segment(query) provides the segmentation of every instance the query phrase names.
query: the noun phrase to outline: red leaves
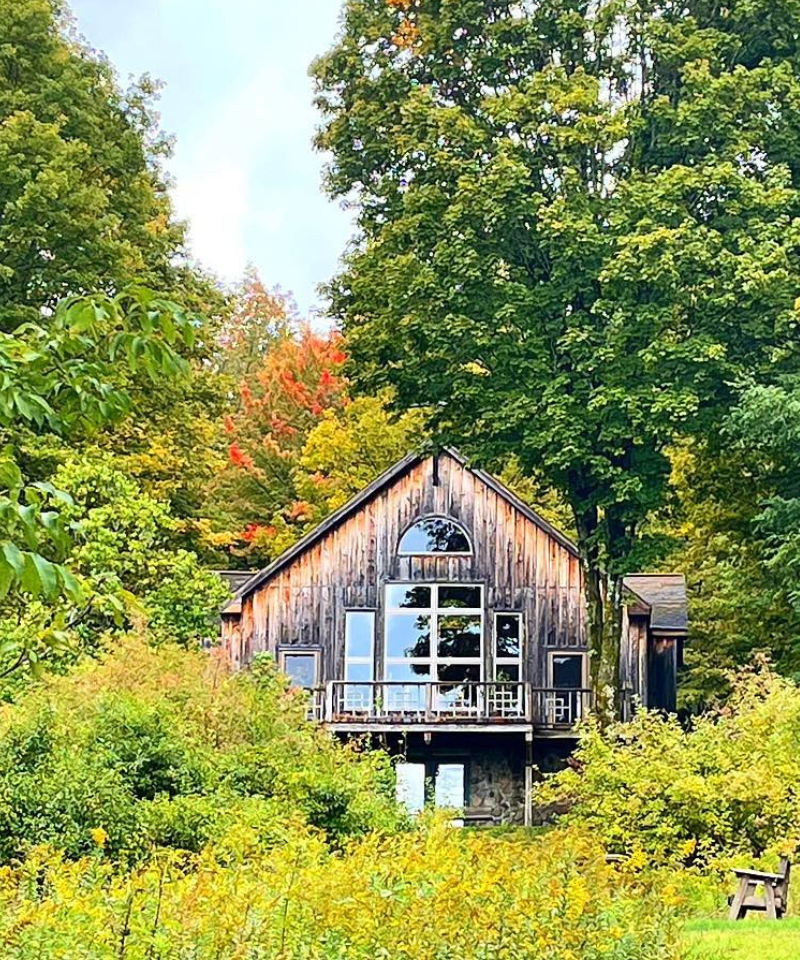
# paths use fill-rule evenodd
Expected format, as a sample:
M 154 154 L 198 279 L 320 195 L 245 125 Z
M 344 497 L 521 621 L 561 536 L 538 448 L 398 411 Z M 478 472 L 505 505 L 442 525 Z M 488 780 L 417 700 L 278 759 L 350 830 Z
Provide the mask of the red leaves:
M 277 529 L 271 525 L 262 525 L 255 523 L 249 523 L 240 534 L 242 540 L 248 543 L 252 543 L 261 540 L 268 540 L 274 538 L 277 534 Z
M 229 456 L 232 463 L 238 467 L 245 469 L 251 469 L 255 466 L 253 458 L 242 450 L 236 441 L 229 446 Z
M 267 557 L 291 540 L 293 531 L 314 520 L 315 509 L 294 486 L 293 473 L 309 434 L 329 411 L 342 411 L 347 404 L 347 382 L 341 368 L 346 359 L 340 335 L 336 332 L 318 333 L 307 326 L 287 333 L 273 342 L 239 387 L 240 404 L 239 411 L 225 418 L 223 427 L 229 443 L 229 457 L 235 477 L 229 478 L 233 500 L 245 507 L 239 539 L 249 553 Z M 275 526 L 262 524 L 269 518 L 274 518 Z

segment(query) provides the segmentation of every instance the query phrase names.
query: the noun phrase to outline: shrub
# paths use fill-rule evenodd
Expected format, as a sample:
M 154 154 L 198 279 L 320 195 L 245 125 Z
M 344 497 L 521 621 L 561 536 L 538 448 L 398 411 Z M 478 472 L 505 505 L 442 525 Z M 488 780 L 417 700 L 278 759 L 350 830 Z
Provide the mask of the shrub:
M 733 695 L 722 710 L 695 719 L 687 730 L 675 718 L 642 711 L 631 724 L 618 726 L 604 733 L 591 724 L 583 728 L 573 767 L 547 778 L 536 790 L 536 801 L 568 808 L 562 822 L 584 826 L 615 852 L 645 851 L 653 861 L 703 865 L 728 857 L 745 856 L 749 861 L 768 853 L 773 870 L 778 852 L 795 850 L 800 839 L 800 690 L 794 682 L 780 678 L 764 666 L 743 673 L 733 680 Z
M 264 839 L 270 836 L 267 821 L 304 819 L 335 842 L 379 828 L 394 829 L 401 823 L 393 799 L 392 769 L 387 757 L 339 745 L 331 736 L 306 720 L 304 698 L 290 689 L 271 663 L 262 662 L 252 673 L 232 674 L 220 657 L 167 645 L 152 647 L 143 640 L 129 637 L 99 661 L 87 662 L 67 676 L 46 679 L 20 703 L 0 708 L 0 858 L 6 862 L 22 853 L 30 844 L 51 843 L 73 858 L 95 850 L 92 830 L 103 829 L 105 852 L 113 858 L 139 858 L 155 845 L 178 846 L 195 852 L 239 821 L 253 825 Z
M 677 956 L 674 898 L 609 868 L 598 845 L 575 831 L 556 831 L 534 840 L 454 830 L 436 820 L 421 830 L 391 837 L 369 836 L 332 853 L 313 833 L 298 833 L 280 848 L 235 856 L 209 850 L 192 862 L 161 857 L 129 874 L 120 874 L 91 858 L 71 865 L 39 850 L 23 865 L 0 876 L 0 941 L 9 960 L 27 960 L 42 956 L 179 960 L 209 960 L 221 957 L 274 957 L 283 960 L 546 960 L 673 960 Z

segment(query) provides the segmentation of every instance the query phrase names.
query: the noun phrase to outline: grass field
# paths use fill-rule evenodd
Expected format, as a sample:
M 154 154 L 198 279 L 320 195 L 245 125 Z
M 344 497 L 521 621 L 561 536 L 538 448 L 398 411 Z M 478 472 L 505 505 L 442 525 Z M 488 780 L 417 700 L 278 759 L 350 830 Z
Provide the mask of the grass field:
M 775 922 L 770 922 L 760 918 L 749 919 L 735 923 L 724 920 L 696 920 L 689 923 L 686 929 L 686 940 L 691 949 L 692 960 L 800 960 L 800 919 L 796 918 Z

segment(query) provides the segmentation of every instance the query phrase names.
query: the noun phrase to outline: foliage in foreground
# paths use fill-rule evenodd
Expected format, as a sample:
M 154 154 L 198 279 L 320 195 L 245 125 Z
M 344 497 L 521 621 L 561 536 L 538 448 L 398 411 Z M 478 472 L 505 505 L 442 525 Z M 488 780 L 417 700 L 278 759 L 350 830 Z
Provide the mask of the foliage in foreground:
M 631 724 L 614 727 L 604 734 L 592 724 L 582 729 L 575 766 L 552 776 L 537 789 L 537 802 L 569 808 L 562 821 L 587 828 L 612 851 L 628 853 L 640 851 L 655 862 L 723 865 L 724 857 L 766 857 L 771 870 L 776 868 L 778 853 L 792 853 L 800 844 L 800 759 L 796 746 L 800 739 L 800 687 L 762 667 L 744 672 L 733 679 L 733 694 L 722 710 L 698 717 L 686 731 L 675 717 L 642 711 Z
M 141 640 L 129 639 L 100 661 L 88 663 L 69 676 L 46 680 L 20 703 L 0 708 L 0 863 L 21 855 L 32 844 L 49 843 L 71 858 L 96 850 L 97 836 L 102 836 L 105 854 L 114 859 L 138 859 L 155 847 L 197 851 L 236 825 L 249 828 L 268 846 L 292 823 L 309 823 L 334 840 L 397 824 L 391 770 L 383 753 L 360 754 L 355 747 L 340 747 L 328 734 L 306 721 L 304 697 L 291 690 L 270 663 L 262 662 L 247 674 L 231 674 L 222 659 L 168 645 L 154 650 Z
M 42 956 L 179 960 L 244 957 L 356 960 L 487 960 L 497 958 L 549 960 L 670 960 L 678 957 L 673 897 L 660 895 L 646 885 L 617 877 L 598 846 L 575 832 L 557 831 L 536 840 L 457 831 L 437 822 L 427 829 L 388 838 L 373 835 L 347 845 L 345 850 L 335 854 L 310 832 L 268 852 L 248 850 L 248 830 L 238 829 L 219 847 L 189 862 L 160 858 L 130 874 L 117 874 L 98 855 L 70 864 L 39 850 L 19 868 L 4 870 L 0 878 L 0 940 L 5 958 L 20 960 Z

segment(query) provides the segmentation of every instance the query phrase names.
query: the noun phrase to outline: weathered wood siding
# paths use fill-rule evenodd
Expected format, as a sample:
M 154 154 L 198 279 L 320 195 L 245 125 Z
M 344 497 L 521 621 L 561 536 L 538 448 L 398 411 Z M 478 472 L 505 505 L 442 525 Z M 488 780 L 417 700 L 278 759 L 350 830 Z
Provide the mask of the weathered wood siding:
M 322 652 L 322 680 L 339 679 L 343 676 L 345 610 L 354 609 L 376 610 L 376 648 L 380 664 L 383 645 L 383 586 L 388 581 L 429 581 L 484 584 L 486 650 L 485 677 L 491 677 L 490 651 L 493 645 L 494 612 L 523 612 L 525 629 L 526 680 L 546 685 L 546 653 L 549 648 L 583 649 L 585 643 L 580 564 L 576 555 L 452 457 L 442 453 L 438 461 L 438 481 L 435 485 L 433 458 L 418 462 L 361 508 L 243 600 L 240 638 L 229 632 L 229 646 L 235 661 L 247 664 L 258 651 L 277 653 L 279 648 L 296 645 L 318 647 Z M 473 543 L 472 557 L 398 557 L 397 546 L 402 533 L 415 519 L 430 515 L 453 517 L 465 526 Z

